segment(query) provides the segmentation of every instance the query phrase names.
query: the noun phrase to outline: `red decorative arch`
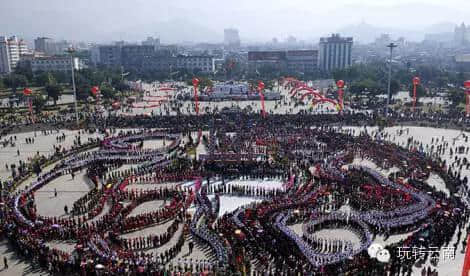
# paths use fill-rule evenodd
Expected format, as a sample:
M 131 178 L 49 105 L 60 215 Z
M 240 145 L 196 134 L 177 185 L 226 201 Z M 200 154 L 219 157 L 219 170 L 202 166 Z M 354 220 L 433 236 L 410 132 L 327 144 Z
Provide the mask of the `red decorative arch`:
M 325 102 L 330 103 L 334 105 L 336 106 L 334 107 L 338 107 L 338 102 L 332 99 L 323 97 L 318 99 L 313 99 L 312 102 L 312 104 L 323 103 Z
M 290 90 L 289 94 L 295 94 L 298 89 L 306 88 L 310 88 L 304 83 L 299 81 L 295 83 L 294 87 Z
M 299 87 L 298 87 L 292 90 L 291 97 L 295 97 L 296 96 L 298 92 L 303 91 L 314 92 L 318 93 L 318 91 L 313 89 L 313 88 L 306 86 L 308 85 L 304 85 Z
M 289 85 L 293 83 L 298 82 L 298 80 L 292 77 L 284 77 L 283 79 L 282 77 L 281 83 L 284 85 Z
M 320 94 L 318 90 L 316 90 L 309 88 L 305 88 L 303 89 L 298 89 L 300 90 L 296 91 L 297 94 L 297 92 L 306 90 L 307 92 L 301 95 L 300 99 L 303 101 L 308 95 L 311 95 L 315 97 L 313 98 L 324 98 L 324 96 Z

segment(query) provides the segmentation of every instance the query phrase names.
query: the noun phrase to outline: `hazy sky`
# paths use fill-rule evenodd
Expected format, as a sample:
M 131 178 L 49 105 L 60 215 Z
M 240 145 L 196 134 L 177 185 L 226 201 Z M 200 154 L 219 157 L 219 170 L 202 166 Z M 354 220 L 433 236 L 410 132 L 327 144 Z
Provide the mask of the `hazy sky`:
M 223 37 L 223 29 L 227 27 L 238 27 L 242 41 L 263 41 L 276 37 L 281 40 L 292 34 L 300 39 L 312 39 L 335 31 L 350 24 L 357 24 L 363 20 L 369 24 L 383 27 L 404 28 L 412 30 L 422 30 L 433 24 L 444 22 L 459 24 L 466 19 L 470 25 L 470 0 L 464 0 L 284 0 L 199 0 L 195 1 L 181 0 L 15 0 L 11 1 L 3 0 L 0 6 L 0 34 L 10 35 L 15 34 L 28 38 L 39 36 L 92 41 L 129 40 L 140 40 L 150 35 L 159 36 L 163 43 L 186 41 L 221 41 Z

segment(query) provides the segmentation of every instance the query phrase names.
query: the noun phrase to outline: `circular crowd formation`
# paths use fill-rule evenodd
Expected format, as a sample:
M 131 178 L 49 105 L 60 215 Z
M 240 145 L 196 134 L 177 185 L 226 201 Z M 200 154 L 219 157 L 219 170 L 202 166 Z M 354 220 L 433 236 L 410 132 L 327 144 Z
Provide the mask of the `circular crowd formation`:
M 4 230 L 12 243 L 20 249 L 20 253 L 53 273 L 111 274 L 166 275 L 170 273 L 192 273 L 228 275 L 239 273 L 290 275 L 307 272 L 313 275 L 356 275 L 363 270 L 375 275 L 394 275 L 411 270 L 416 261 L 424 263 L 430 258 L 433 265 L 440 261 L 429 253 L 420 255 L 418 260 L 400 257 L 400 248 L 444 248 L 448 245 L 456 229 L 466 222 L 468 209 L 458 196 L 446 195 L 427 185 L 425 181 L 432 172 L 442 178 L 450 191 L 461 185 L 460 180 L 448 172 L 445 162 L 412 150 L 363 134 L 357 136 L 350 130 L 327 126 L 303 128 L 255 125 L 250 129 L 229 128 L 220 122 L 211 125 L 208 132 L 182 133 L 169 129 L 151 130 L 144 129 L 125 132 L 109 131 L 107 136 L 61 156 L 59 160 L 37 172 L 32 182 L 21 189 L 17 188 L 25 178 L 15 183 L 5 201 Z M 93 188 L 65 209 L 66 216 L 43 216 L 37 211 L 35 192 L 64 175 L 74 175 L 84 171 Z M 386 260 L 369 256 L 367 250 L 378 236 L 387 237 L 403 234 L 403 238 L 383 245 L 389 254 Z M 251 203 L 242 205 L 230 212 L 222 213 L 220 199 L 224 196 L 254 199 Z M 162 202 L 161 206 L 148 212 L 135 214 L 136 208 L 152 201 Z M 194 250 L 199 250 L 202 258 L 181 263 L 181 256 Z M 130 238 L 126 234 L 160 226 L 165 229 Z M 75 244 L 71 252 L 52 246 L 50 242 L 65 242 Z M 392 173 L 385 175 L 357 160 L 367 160 Z M 282 182 L 281 186 L 253 185 L 246 183 L 261 182 L 271 183 L 267 180 Z M 325 230 L 350 234 L 338 237 L 322 236 Z M 145 141 L 161 141 L 159 148 L 144 147 Z M 206 152 L 198 151 L 202 146 Z

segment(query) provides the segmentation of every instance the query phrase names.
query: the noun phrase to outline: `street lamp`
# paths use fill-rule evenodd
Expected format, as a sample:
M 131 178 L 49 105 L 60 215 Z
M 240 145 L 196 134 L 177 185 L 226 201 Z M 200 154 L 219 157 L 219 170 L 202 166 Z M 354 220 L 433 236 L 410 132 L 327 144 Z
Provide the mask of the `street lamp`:
M 389 67 L 388 81 L 387 98 L 386 112 L 385 116 L 388 117 L 388 112 L 391 96 L 391 79 L 392 65 L 393 49 L 399 46 L 393 43 L 391 43 L 386 46 L 389 48 L 390 48 L 390 52 Z
M 413 85 L 413 106 L 412 110 L 413 112 L 415 111 L 415 107 L 417 99 L 417 87 L 420 83 L 420 81 L 419 77 L 415 77 L 412 79 Z
M 79 127 L 79 121 L 77 103 L 77 99 L 75 82 L 74 71 L 74 65 L 73 54 L 75 51 L 76 50 L 72 47 L 69 47 L 66 52 L 70 54 L 71 62 L 71 68 L 72 82 L 72 86 L 74 94 L 75 115 L 76 119 L 77 127 Z
M 464 82 L 464 86 L 466 91 L 465 90 L 466 104 L 466 116 L 468 117 L 470 114 L 470 80 L 468 80 Z

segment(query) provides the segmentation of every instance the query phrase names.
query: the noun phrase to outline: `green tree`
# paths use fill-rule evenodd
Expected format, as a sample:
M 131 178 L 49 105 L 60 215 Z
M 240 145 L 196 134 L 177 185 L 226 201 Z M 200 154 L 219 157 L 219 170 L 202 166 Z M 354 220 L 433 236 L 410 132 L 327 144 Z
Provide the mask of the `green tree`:
M 379 84 L 375 81 L 369 78 L 360 81 L 356 81 L 352 83 L 349 89 L 353 94 L 359 94 L 367 90 L 369 92 L 373 93 L 377 93 L 379 90 Z
M 53 85 L 57 83 L 57 82 L 53 74 L 49 72 L 43 72 L 39 74 L 37 74 L 34 78 L 34 84 L 37 86 L 46 86 L 51 84 Z
M 451 102 L 452 100 L 452 106 L 454 106 L 454 107 L 460 104 L 461 103 L 465 103 L 465 92 L 459 89 L 450 89 L 448 93 L 448 98 Z
M 400 83 L 396 80 L 391 80 L 390 87 L 391 87 L 390 89 L 392 94 L 397 94 L 395 93 L 399 92 L 400 88 Z
M 33 79 L 33 82 L 35 86 L 40 87 L 46 86 L 48 83 L 49 78 L 48 77 L 48 73 L 44 72 L 43 72 L 36 74 Z
M 81 84 L 76 86 L 77 90 L 76 94 L 77 96 L 77 100 L 85 100 L 90 96 L 92 96 L 91 89 L 91 85 L 87 83 L 81 83 Z
M 46 100 L 40 95 L 36 95 L 32 100 L 32 105 L 33 103 L 35 113 L 38 114 L 41 112 L 46 103 Z
M 16 92 L 19 87 L 26 87 L 28 83 L 27 78 L 23 75 L 14 74 L 10 74 L 5 78 L 4 79 L 5 84 L 7 87 L 12 89 L 13 93 L 17 93 Z
M 62 86 L 55 84 L 48 84 L 45 89 L 47 93 L 48 98 L 52 98 L 54 102 L 54 106 L 55 106 L 60 95 L 62 94 L 63 90 Z
M 115 92 L 113 88 L 113 87 L 107 84 L 103 84 L 105 85 L 100 86 L 100 90 L 101 94 L 102 95 L 104 99 L 112 99 L 116 98 Z
M 52 75 L 56 81 L 56 82 L 60 84 L 71 83 L 71 73 L 70 71 L 66 72 L 62 71 L 57 71 L 55 72 L 51 72 Z
M 33 79 L 33 74 L 32 70 L 30 66 L 18 65 L 14 70 L 14 74 L 18 75 L 22 75 L 26 78 L 28 82 L 31 82 Z

